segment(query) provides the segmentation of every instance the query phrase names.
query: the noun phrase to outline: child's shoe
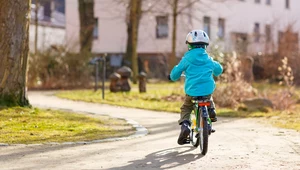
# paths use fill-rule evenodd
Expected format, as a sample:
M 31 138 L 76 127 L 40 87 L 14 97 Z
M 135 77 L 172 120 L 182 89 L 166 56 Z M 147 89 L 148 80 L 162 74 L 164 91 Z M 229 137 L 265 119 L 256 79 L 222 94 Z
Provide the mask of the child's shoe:
M 190 122 L 185 120 L 185 122 L 184 120 L 181 124 L 181 130 L 178 140 L 178 144 L 181 145 L 185 144 L 186 142 L 187 140 L 188 142 L 188 137 L 190 134 L 190 130 L 191 132 L 190 127 Z
M 208 111 L 209 112 L 209 116 L 212 122 L 217 122 L 217 120 L 216 113 L 214 108 L 209 108 Z

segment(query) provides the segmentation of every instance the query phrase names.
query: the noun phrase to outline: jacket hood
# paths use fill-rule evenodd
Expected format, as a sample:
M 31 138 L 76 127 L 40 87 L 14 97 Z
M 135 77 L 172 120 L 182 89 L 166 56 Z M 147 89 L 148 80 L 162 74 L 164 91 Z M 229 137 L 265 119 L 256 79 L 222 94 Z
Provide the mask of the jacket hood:
M 207 63 L 207 60 L 211 60 L 207 53 L 205 49 L 201 48 L 196 48 L 191 50 L 187 52 L 186 51 L 185 58 L 190 64 L 195 65 L 202 65 L 203 63 Z

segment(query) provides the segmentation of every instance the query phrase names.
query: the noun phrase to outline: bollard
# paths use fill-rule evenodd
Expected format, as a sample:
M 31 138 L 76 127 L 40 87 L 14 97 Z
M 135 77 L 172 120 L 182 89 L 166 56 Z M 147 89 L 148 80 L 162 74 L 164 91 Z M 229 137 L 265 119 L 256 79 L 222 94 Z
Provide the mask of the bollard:
M 147 74 L 144 72 L 140 72 L 139 77 L 138 75 L 139 83 L 139 92 L 141 93 L 145 93 L 146 91 L 146 81 L 147 83 L 146 76 Z
M 95 66 L 95 91 L 99 90 L 98 89 L 98 83 L 99 79 L 98 81 L 99 73 L 99 63 L 102 62 L 102 69 L 103 67 L 102 74 L 103 72 L 102 81 L 102 99 L 106 98 L 105 97 L 104 94 L 105 96 L 105 83 L 106 67 L 106 54 L 102 57 L 96 57 L 92 59 L 89 63 L 90 64 Z
M 99 62 L 95 62 L 95 84 L 94 91 L 97 91 L 98 89 L 98 83 L 99 79 L 98 81 L 99 75 Z
M 117 92 L 121 91 L 121 87 L 119 81 L 121 77 L 120 74 L 116 73 L 112 73 L 114 74 L 111 74 L 109 78 L 110 78 L 110 87 L 109 87 L 111 92 Z
M 102 60 L 102 69 L 103 67 L 102 76 L 102 99 L 106 98 L 104 97 L 105 95 L 105 83 L 106 77 L 105 79 L 106 73 L 106 58 L 107 54 L 103 54 L 105 55 L 101 58 Z
M 129 79 L 131 76 L 132 71 L 131 70 L 129 67 L 125 66 L 124 66 L 117 70 L 117 73 L 120 74 L 121 78 L 120 81 L 121 91 L 123 92 L 127 92 L 131 90 L 131 87 L 129 83 Z

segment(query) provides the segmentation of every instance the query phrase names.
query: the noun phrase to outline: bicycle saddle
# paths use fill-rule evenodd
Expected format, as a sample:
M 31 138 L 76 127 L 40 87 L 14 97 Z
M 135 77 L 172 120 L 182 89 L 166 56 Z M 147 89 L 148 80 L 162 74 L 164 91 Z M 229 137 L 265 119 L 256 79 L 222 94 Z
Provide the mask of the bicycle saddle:
M 199 106 L 210 106 L 210 100 L 211 102 L 210 97 L 206 96 L 196 96 L 198 97 L 193 97 L 192 99 L 192 103 L 199 103 Z

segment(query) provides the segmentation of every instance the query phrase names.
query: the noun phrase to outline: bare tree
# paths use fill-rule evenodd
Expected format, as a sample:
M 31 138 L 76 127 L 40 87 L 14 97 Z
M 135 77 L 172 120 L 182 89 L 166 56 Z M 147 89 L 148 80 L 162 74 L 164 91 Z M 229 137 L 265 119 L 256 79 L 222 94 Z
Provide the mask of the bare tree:
M 137 49 L 138 39 L 138 35 L 139 23 L 141 18 L 143 14 L 148 13 L 163 13 L 172 16 L 172 45 L 171 49 L 170 62 L 169 66 L 172 68 L 176 65 L 176 56 L 177 28 L 177 24 L 178 16 L 188 15 L 190 19 L 192 15 L 191 13 L 186 14 L 186 9 L 191 9 L 191 7 L 197 3 L 201 2 L 201 0 L 168 0 L 167 2 L 171 8 L 171 11 L 165 8 L 161 8 L 157 6 L 163 2 L 156 0 L 152 0 L 148 9 L 142 9 L 142 2 L 149 2 L 145 0 L 116 0 L 117 2 L 126 4 L 127 2 L 128 10 L 127 8 L 128 13 L 127 20 L 127 33 L 128 35 L 126 52 L 125 59 L 125 65 L 131 66 L 133 73 L 133 81 L 135 84 L 138 71 Z
M 173 0 L 172 7 L 172 18 L 173 16 L 172 21 L 172 46 L 171 53 L 170 64 L 170 68 L 173 68 L 176 64 L 176 47 L 177 35 L 176 37 L 177 31 L 177 23 L 178 7 L 178 0 Z
M 26 81 L 27 63 L 29 48 L 29 33 L 30 11 L 30 0 L 0 0 L 0 24 L 1 22 L 0 31 L 0 104 L 5 105 L 16 105 L 25 106 L 30 104 L 26 96 Z
M 35 34 L 34 47 L 34 51 L 36 56 L 38 49 L 38 15 L 40 3 L 39 1 L 41 0 L 35 0 Z
M 177 20 L 179 15 L 182 15 L 184 10 L 191 7 L 193 5 L 198 2 L 200 2 L 200 0 L 170 0 L 169 3 L 172 9 L 172 44 L 170 62 L 170 68 L 168 69 L 172 69 L 175 66 L 177 62 L 176 61 L 176 53 L 177 31 Z
M 80 29 L 80 51 L 83 52 L 91 52 L 92 48 L 93 40 L 93 32 L 95 23 L 94 10 L 94 0 L 78 0 L 79 8 Z
M 138 69 L 138 57 L 137 50 L 138 38 L 138 34 L 139 24 L 142 13 L 142 0 L 130 0 L 128 7 L 129 17 L 128 16 L 127 27 L 127 33 L 128 35 L 126 52 L 125 59 L 125 61 L 131 61 L 131 65 L 130 63 L 133 73 L 133 83 L 137 83 Z

